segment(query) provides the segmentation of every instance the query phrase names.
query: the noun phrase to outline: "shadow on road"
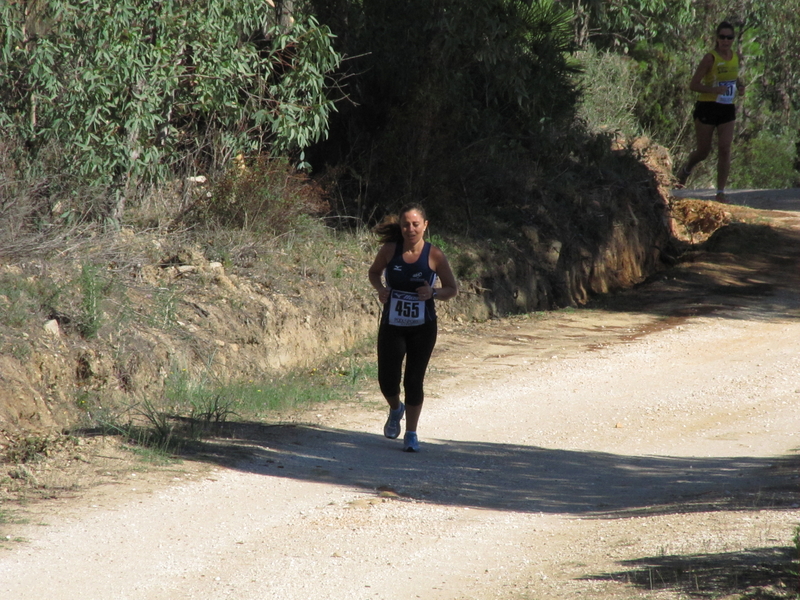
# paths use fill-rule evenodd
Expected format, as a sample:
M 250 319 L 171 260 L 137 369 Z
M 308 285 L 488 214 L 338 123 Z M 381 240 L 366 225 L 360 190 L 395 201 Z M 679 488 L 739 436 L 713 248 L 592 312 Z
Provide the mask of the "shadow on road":
M 616 572 L 592 575 L 582 578 L 589 581 L 611 581 L 629 584 L 648 590 L 677 590 L 689 597 L 700 598 L 718 597 L 728 594 L 741 594 L 748 590 L 759 589 L 758 598 L 762 600 L 784 600 L 789 597 L 786 593 L 797 589 L 797 574 L 793 571 L 792 561 L 796 559 L 795 551 L 788 547 L 768 547 L 728 553 L 689 555 L 671 555 L 645 558 L 623 562 L 624 569 Z
M 357 488 L 369 493 L 388 489 L 405 498 L 442 505 L 526 512 L 563 513 L 608 517 L 724 509 L 751 510 L 788 507 L 796 500 L 796 458 L 771 459 L 747 457 L 715 458 L 680 458 L 649 456 L 621 456 L 607 453 L 550 449 L 520 445 L 438 440 L 428 442 L 420 454 L 403 453 L 400 440 L 389 440 L 379 435 L 307 426 L 269 426 L 243 423 L 231 424 L 230 439 L 211 442 L 194 458 L 265 476 L 296 479 Z
M 378 435 L 322 427 L 229 423 L 225 435 L 203 445 L 194 458 L 261 475 L 352 487 L 370 494 L 389 489 L 406 499 L 442 505 L 536 513 L 569 514 L 605 518 L 715 510 L 797 509 L 797 456 L 776 458 L 740 457 L 707 458 L 689 457 L 627 456 L 598 452 L 551 449 L 523 445 L 442 440 L 426 442 L 422 454 L 403 454 L 400 443 Z M 718 230 L 703 246 L 685 256 L 682 262 L 637 288 L 598 300 L 596 305 L 606 310 L 648 312 L 674 320 L 715 312 L 727 318 L 800 319 L 800 231 L 752 223 L 736 223 Z M 747 306 L 746 314 L 732 309 Z
M 712 313 L 729 318 L 740 318 L 774 320 L 800 318 L 800 231 L 773 227 L 760 223 L 733 223 L 719 229 L 704 243 L 685 253 L 677 265 L 655 274 L 634 288 L 598 298 L 590 303 L 589 307 L 613 311 L 637 311 L 668 317 L 688 317 Z M 748 308 L 746 313 L 738 314 L 731 309 Z

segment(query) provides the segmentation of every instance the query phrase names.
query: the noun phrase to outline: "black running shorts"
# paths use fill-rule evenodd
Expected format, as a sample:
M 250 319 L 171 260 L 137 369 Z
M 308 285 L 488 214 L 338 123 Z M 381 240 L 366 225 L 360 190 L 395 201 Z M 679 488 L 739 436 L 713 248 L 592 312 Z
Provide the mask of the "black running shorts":
M 736 117 L 734 104 L 723 104 L 711 101 L 698 101 L 695 106 L 693 117 L 702 123 L 707 125 L 718 126 L 735 120 Z

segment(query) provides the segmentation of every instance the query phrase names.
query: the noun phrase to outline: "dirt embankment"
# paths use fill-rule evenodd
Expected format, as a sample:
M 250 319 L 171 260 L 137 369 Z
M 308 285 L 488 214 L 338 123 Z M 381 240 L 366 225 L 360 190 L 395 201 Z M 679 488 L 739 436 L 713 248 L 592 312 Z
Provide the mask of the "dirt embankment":
M 307 265 L 293 266 L 302 275 L 293 286 L 280 286 L 280 274 L 260 275 L 246 265 L 226 266 L 209 260 L 198 247 L 172 247 L 168 238 L 122 230 L 115 238 L 99 240 L 97 244 L 115 246 L 120 254 L 136 253 L 137 248 L 149 246 L 147 257 L 123 270 L 110 263 L 107 270 L 127 289 L 127 309 L 150 319 L 114 323 L 112 318 L 91 340 L 79 335 L 74 325 L 76 315 L 54 310 L 26 330 L 4 327 L 0 333 L 0 448 L 30 431 L 40 433 L 72 426 L 88 411 L 163 396 L 166 378 L 177 369 L 196 377 L 224 381 L 254 379 L 283 369 L 310 364 L 328 354 L 346 349 L 374 331 L 379 307 L 364 276 L 371 256 L 343 258 L 338 275 L 351 282 L 349 287 L 334 287 Z M 639 156 L 638 180 L 612 194 L 600 189 L 572 214 L 554 206 L 520 225 L 523 240 L 475 254 L 482 276 L 462 282 L 464 292 L 457 300 L 442 306 L 444 322 L 477 322 L 499 315 L 583 304 L 594 295 L 629 287 L 657 271 L 674 240 L 667 199 L 669 159 L 664 151 L 641 140 L 631 148 L 618 150 Z M 62 278 L 79 276 L 78 257 L 52 265 L 44 261 L 0 265 L 0 276 L 25 280 L 33 286 L 62 268 Z M 0 303 L 10 304 L 13 299 L 0 295 Z

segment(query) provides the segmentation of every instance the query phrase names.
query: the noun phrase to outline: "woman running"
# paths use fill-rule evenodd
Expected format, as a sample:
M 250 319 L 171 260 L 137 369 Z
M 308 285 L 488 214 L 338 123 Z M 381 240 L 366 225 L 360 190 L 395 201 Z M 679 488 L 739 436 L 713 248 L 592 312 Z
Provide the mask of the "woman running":
M 714 131 L 717 130 L 718 146 L 716 201 L 725 202 L 725 188 L 730 170 L 731 152 L 736 114 L 734 102 L 737 94 L 743 95 L 745 88 L 739 77 L 740 55 L 732 50 L 735 37 L 734 28 L 729 22 L 723 22 L 717 27 L 715 48 L 703 57 L 690 82 L 690 90 L 699 93 L 693 115 L 695 124 L 696 142 L 696 149 L 690 154 L 686 163 L 678 173 L 677 179 L 680 186 L 685 184 L 695 166 L 705 159 L 711 151 Z
M 384 436 L 395 440 L 401 432 L 401 419 L 406 415 L 406 432 L 404 438 L 403 451 L 419 452 L 417 428 L 424 397 L 423 384 L 427 366 L 437 339 L 437 324 L 434 300 L 448 300 L 458 295 L 457 283 L 444 253 L 423 239 L 428 223 L 424 209 L 416 204 L 408 204 L 401 209 L 398 216 L 389 217 L 376 228 L 380 240 L 383 244 L 369 270 L 369 281 L 376 291 L 383 308 L 378 337 L 378 376 L 380 388 L 389 406 L 389 416 L 384 427 Z M 401 378 L 405 395 L 405 404 L 400 399 Z M 442 287 L 434 287 L 438 277 Z M 402 367 L 405 358 L 405 372 L 403 376 Z

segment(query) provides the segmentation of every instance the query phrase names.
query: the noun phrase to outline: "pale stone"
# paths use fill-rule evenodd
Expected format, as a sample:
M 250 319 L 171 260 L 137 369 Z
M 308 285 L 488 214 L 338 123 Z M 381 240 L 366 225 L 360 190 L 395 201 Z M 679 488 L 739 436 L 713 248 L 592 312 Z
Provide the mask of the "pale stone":
M 56 337 L 60 337 L 61 333 L 60 327 L 58 321 L 53 319 L 47 321 L 44 325 L 44 330 L 52 335 Z

